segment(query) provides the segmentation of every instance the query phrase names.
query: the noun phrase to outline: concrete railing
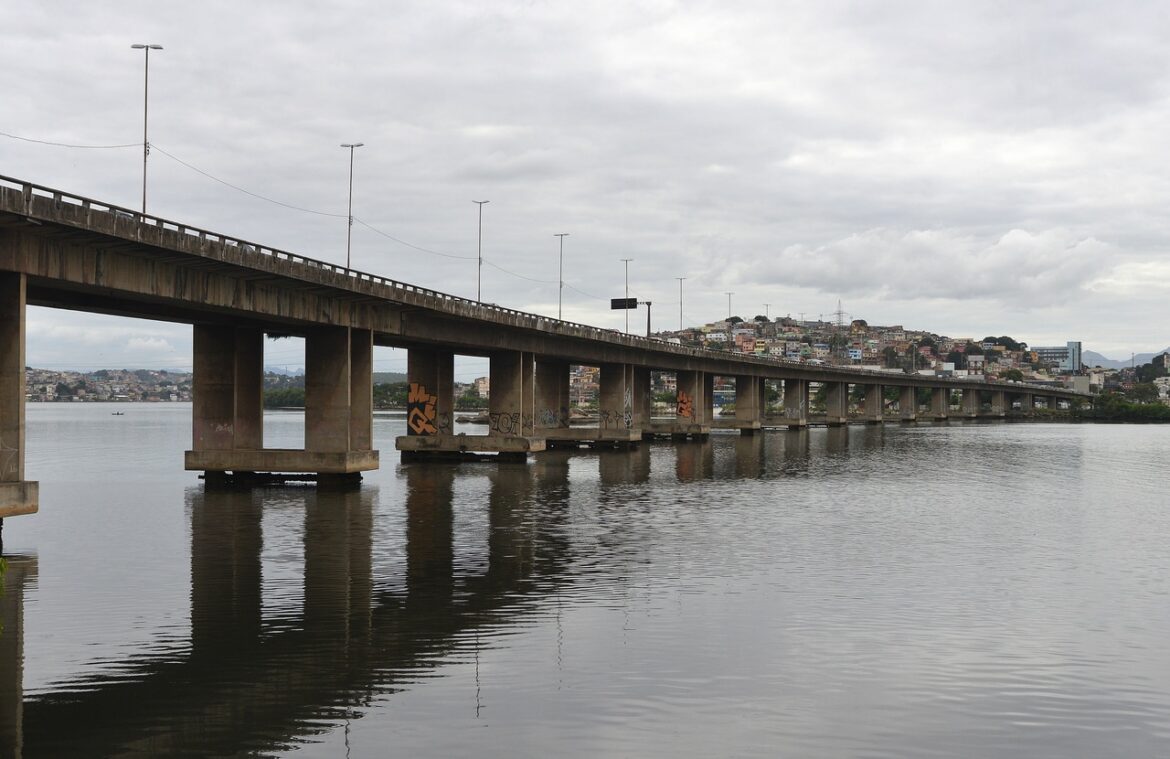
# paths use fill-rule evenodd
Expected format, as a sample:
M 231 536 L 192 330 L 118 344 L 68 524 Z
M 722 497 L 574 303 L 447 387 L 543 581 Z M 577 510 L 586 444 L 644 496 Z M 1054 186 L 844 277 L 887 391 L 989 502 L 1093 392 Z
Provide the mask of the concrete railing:
M 694 348 L 574 322 L 562 320 L 482 302 L 377 275 L 200 228 L 0 174 L 0 207 L 7 211 L 47 221 L 70 223 L 58 214 L 40 212 L 47 200 L 51 212 L 77 208 L 85 212 L 85 223 L 79 226 L 104 233 L 92 216 L 99 213 L 106 228 L 111 220 L 115 231 L 127 224 L 133 225 L 133 233 L 124 237 L 146 244 L 185 250 L 192 243 L 206 256 L 226 261 L 228 256 L 208 255 L 217 244 L 225 254 L 244 254 L 257 262 L 266 260 L 286 263 L 284 272 L 299 279 L 429 309 L 454 316 L 477 319 L 515 327 L 704 360 L 729 361 L 753 366 L 789 369 L 798 374 L 814 374 L 828 381 L 852 381 L 856 384 L 886 379 L 889 385 L 980 387 L 1016 392 L 1057 393 L 1067 397 L 1084 395 L 1073 391 L 1023 383 L 935 378 L 847 367 L 814 366 L 798 361 Z M 170 245 L 159 239 L 149 240 L 148 229 L 155 234 L 169 232 L 176 236 Z

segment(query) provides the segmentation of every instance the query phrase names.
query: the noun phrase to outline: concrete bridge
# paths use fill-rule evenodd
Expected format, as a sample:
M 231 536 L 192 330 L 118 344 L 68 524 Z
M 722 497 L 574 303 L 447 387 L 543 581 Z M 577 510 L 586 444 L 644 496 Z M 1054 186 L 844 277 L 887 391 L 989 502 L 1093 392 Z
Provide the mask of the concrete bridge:
M 193 324 L 193 435 L 184 466 L 213 478 L 231 473 L 311 473 L 321 481 L 354 479 L 380 463 L 372 444 L 372 346 L 407 348 L 409 384 L 408 434 L 395 443 L 405 459 L 487 451 L 514 458 L 558 444 L 632 445 L 648 435 L 701 436 L 722 425 L 750 433 L 768 424 L 798 428 L 809 424 L 810 383 L 827 387 L 823 424 L 848 423 L 850 386 L 864 388 L 864 421 L 948 419 L 953 391 L 961 393 L 961 417 L 1004 416 L 1011 409 L 1089 400 L 1089 396 L 1064 389 L 875 372 L 694 349 L 477 302 L 358 271 L 0 175 L 0 518 L 37 511 L 37 484 L 24 479 L 25 313 L 27 304 Z M 265 334 L 302 336 L 306 346 L 305 446 L 295 450 L 264 447 L 262 416 L 263 347 Z M 491 389 L 489 435 L 453 435 L 453 368 L 455 355 L 489 356 Z M 599 423 L 590 429 L 569 425 L 569 372 L 572 364 L 600 367 Z M 675 373 L 678 399 L 675 416 L 665 421 L 651 418 L 650 371 Z M 735 378 L 736 419 L 714 420 L 711 392 L 715 377 Z M 782 413 L 765 418 L 765 397 L 770 385 L 783 398 Z M 883 400 L 886 388 L 898 388 L 898 401 L 892 405 Z M 929 403 L 919 404 L 918 390 L 929 391 Z

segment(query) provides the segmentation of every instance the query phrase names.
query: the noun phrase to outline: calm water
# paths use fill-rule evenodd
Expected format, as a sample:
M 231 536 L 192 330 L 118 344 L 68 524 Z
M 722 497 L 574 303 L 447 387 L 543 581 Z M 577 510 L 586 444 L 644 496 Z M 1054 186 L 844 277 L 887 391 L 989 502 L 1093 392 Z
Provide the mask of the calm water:
M 392 447 L 404 421 L 380 416 L 374 427 L 385 465 L 353 493 L 319 493 L 309 486 L 211 493 L 180 466 L 190 439 L 189 405 L 118 405 L 46 404 L 28 407 L 28 474 L 41 482 L 41 514 L 7 520 L 3 538 L 9 561 L 0 638 L 0 734 L 4 756 L 422 756 L 1147 757 L 1170 755 L 1170 497 L 1165 478 L 1170 427 L 965 423 L 713 436 L 709 443 L 651 443 L 635 453 L 544 453 L 527 465 L 400 466 Z M 285 413 L 265 417 L 269 445 L 297 445 L 302 417 Z

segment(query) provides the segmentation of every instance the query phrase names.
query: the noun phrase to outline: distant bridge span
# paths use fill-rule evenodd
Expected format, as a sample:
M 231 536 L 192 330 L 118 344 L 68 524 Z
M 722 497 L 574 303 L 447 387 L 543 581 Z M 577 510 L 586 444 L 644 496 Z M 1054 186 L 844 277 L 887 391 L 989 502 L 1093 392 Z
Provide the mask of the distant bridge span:
M 870 371 L 695 349 L 486 304 L 339 266 L 0 175 L 0 516 L 36 511 L 36 483 L 24 481 L 24 400 L 25 308 L 27 304 L 188 323 L 194 326 L 193 446 L 186 454 L 186 468 L 208 472 L 310 472 L 322 477 L 353 477 L 378 465 L 378 452 L 372 449 L 372 346 L 408 348 L 408 434 L 396 443 L 405 456 L 483 451 L 519 455 L 565 442 L 628 445 L 651 434 L 704 435 L 714 426 L 732 426 L 749 433 L 768 423 L 797 428 L 809 424 L 809 383 L 828 385 L 825 424 L 844 424 L 849 420 L 848 386 L 866 387 L 865 421 L 880 422 L 888 417 L 882 388 L 901 387 L 895 420 L 914 421 L 921 413 L 916 389 L 930 390 L 929 418 L 948 418 L 952 390 L 963 392 L 961 416 L 1002 415 L 1015 403 L 1029 411 L 1037 400 L 1047 405 L 1088 400 L 1090 396 L 1064 389 L 991 381 L 974 381 Z M 264 448 L 262 424 L 263 337 L 266 333 L 304 336 L 306 343 L 306 433 L 304 450 Z M 453 358 L 456 353 L 491 357 L 490 435 L 453 435 Z M 576 364 L 600 367 L 599 426 L 586 429 L 569 426 L 569 366 Z M 650 370 L 675 372 L 678 391 L 677 413 L 672 421 L 650 419 Z M 733 422 L 712 419 L 712 383 L 715 376 L 736 378 L 736 417 Z M 783 392 L 783 413 L 766 419 L 764 397 L 769 382 Z

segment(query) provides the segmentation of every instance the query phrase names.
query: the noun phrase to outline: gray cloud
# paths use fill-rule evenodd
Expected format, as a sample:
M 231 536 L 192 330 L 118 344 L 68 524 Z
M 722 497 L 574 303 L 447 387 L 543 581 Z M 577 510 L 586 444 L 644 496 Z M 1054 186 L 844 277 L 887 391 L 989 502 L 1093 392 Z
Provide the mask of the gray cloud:
M 692 321 L 719 317 L 732 290 L 741 311 L 828 312 L 840 296 L 859 317 L 964 333 L 1042 332 L 1067 339 L 1092 335 L 1097 350 L 1162 347 L 1167 340 L 1154 319 L 1131 318 L 1162 307 L 1149 288 L 1132 288 L 1133 272 L 1167 262 L 1169 186 L 1156 156 L 1168 153 L 1166 18 L 1160 3 L 1091 4 L 773 3 L 653 2 L 627 6 L 604 3 L 338 3 L 211 2 L 195 7 L 131 1 L 114 8 L 60 1 L 24 6 L 0 31 L 0 64 L 11 73 L 0 86 L 0 132 L 93 145 L 141 140 L 141 55 L 128 44 L 147 40 L 167 47 L 151 58 L 151 139 L 161 148 L 234 185 L 305 208 L 344 214 L 348 161 L 338 143 L 362 140 L 355 167 L 355 215 L 400 239 L 454 255 L 475 255 L 475 199 L 485 199 L 484 255 L 528 280 L 485 267 L 484 297 L 509 306 L 556 313 L 556 232 L 566 232 L 566 314 L 608 328 L 623 323 L 603 302 L 622 288 L 622 258 L 631 257 L 631 289 L 659 304 L 677 303 L 677 276 L 687 276 L 685 310 Z M 345 221 L 292 211 L 248 197 L 193 172 L 156 151 L 151 159 L 151 208 L 161 215 L 329 260 L 344 258 Z M 0 139 L 0 172 L 134 207 L 138 201 L 140 164 L 137 150 L 73 151 Z M 465 296 L 476 292 L 475 265 L 423 254 L 356 226 L 353 259 L 362 268 Z

